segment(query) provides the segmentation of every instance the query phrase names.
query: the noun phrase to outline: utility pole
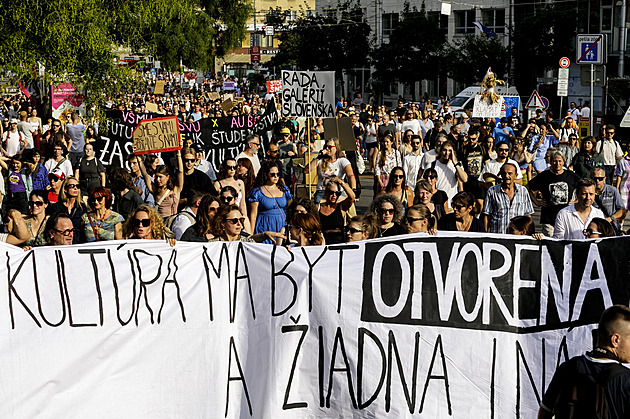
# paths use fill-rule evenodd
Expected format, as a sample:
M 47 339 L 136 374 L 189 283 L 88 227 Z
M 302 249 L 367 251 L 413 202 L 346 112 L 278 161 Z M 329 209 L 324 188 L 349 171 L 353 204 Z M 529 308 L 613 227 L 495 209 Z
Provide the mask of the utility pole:
M 626 38 L 627 33 L 626 22 L 626 0 L 620 0 L 621 2 L 620 22 L 619 45 L 619 52 L 618 73 L 618 77 L 623 78 L 624 77 L 625 65 L 625 60 Z

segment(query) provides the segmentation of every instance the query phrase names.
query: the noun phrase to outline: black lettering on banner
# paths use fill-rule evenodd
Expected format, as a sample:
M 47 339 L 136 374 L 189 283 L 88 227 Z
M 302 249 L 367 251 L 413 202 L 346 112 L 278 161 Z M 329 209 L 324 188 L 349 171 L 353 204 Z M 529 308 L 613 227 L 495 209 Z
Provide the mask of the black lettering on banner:
M 495 337 L 493 340 L 492 364 L 491 371 L 490 394 L 490 405 L 491 419 L 494 419 L 495 391 L 495 375 L 496 369 L 497 347 L 497 340 Z
M 180 308 L 183 322 L 186 322 L 186 317 L 182 299 L 181 296 L 181 291 L 178 283 L 176 277 L 178 267 L 176 262 L 177 250 L 173 249 L 171 252 L 171 257 L 167 265 L 167 275 L 163 283 L 162 288 L 162 300 L 160 308 L 158 314 L 158 325 L 161 321 L 161 314 L 164 306 L 165 300 L 165 288 L 167 283 L 171 283 L 175 286 L 176 290 L 177 300 Z M 168 279 L 172 277 L 172 279 Z
M 376 335 L 368 329 L 360 327 L 358 331 L 358 350 L 357 373 L 357 397 L 359 409 L 364 409 L 370 405 L 378 396 L 383 386 L 386 373 L 386 359 L 384 347 Z M 381 372 L 377 386 L 370 397 L 364 402 L 362 401 L 363 397 L 363 379 L 365 343 L 365 336 L 368 336 L 376 345 L 380 354 L 381 362 Z M 370 367 L 371 373 L 373 373 L 374 369 Z
M 298 359 L 303 342 L 307 334 L 309 328 L 308 325 L 291 325 L 287 326 L 282 326 L 281 330 L 283 334 L 285 333 L 298 332 L 302 332 L 294 355 L 290 373 L 285 390 L 285 394 L 282 409 L 285 410 L 308 407 L 308 402 L 295 402 L 289 403 L 288 401 L 291 387 Z
M 343 338 L 343 334 L 339 326 L 336 331 L 331 356 L 329 373 L 328 388 L 326 399 L 326 407 L 330 409 L 330 400 L 333 387 L 333 374 L 337 372 L 345 372 L 348 384 L 348 388 L 353 408 L 357 409 L 357 404 L 352 384 L 351 368 L 348 359 Z M 342 356 L 344 366 L 340 368 L 335 368 L 338 346 Z
M 323 327 L 319 325 L 318 330 L 318 374 L 319 394 L 320 406 L 321 408 L 325 407 L 324 388 L 324 369 L 325 357 L 324 348 Z
M 295 258 L 292 252 L 281 246 L 274 245 L 271 254 L 271 304 L 272 316 L 280 316 L 288 311 L 296 302 L 298 287 L 296 281 L 288 274 L 285 271 L 289 265 L 293 262 Z M 282 276 L 289 280 L 293 288 L 292 299 L 290 303 L 285 308 L 278 312 L 276 309 L 276 278 Z M 284 249 L 286 253 L 290 256 L 290 260 L 278 271 L 275 270 L 275 257 L 278 249 Z
M 95 284 L 99 305 L 99 312 L 100 326 L 103 326 L 104 319 L 102 294 L 100 284 L 97 265 L 94 254 L 104 254 L 106 253 L 105 249 L 78 249 L 78 254 L 89 254 L 93 270 Z
M 415 336 L 414 356 L 413 361 L 411 381 L 411 389 L 407 388 L 406 380 L 404 375 L 402 362 L 393 331 L 390 330 L 388 334 L 388 359 L 387 378 L 385 398 L 385 409 L 388 413 L 391 408 L 391 387 L 393 366 L 392 365 L 393 355 L 395 355 L 399 378 L 402 385 L 404 394 L 410 414 L 412 415 L 415 409 L 416 397 L 417 375 L 419 353 L 420 333 L 416 331 Z
M 55 255 L 58 275 L 61 275 L 62 281 L 65 291 L 66 302 L 68 311 L 68 315 L 69 323 L 70 327 L 95 327 L 98 325 L 95 323 L 75 323 L 72 313 L 72 307 L 71 300 L 68 287 L 66 274 L 65 270 L 65 266 L 61 250 L 55 250 Z
M 130 323 L 133 318 L 135 312 L 136 290 L 136 276 L 130 252 L 127 252 L 127 256 L 132 276 L 132 287 L 131 310 L 129 316 L 127 320 L 123 320 L 121 316 L 121 312 L 120 295 L 118 283 L 116 276 L 116 271 L 112 257 L 110 248 L 109 250 L 108 248 L 107 253 L 111 273 L 115 299 L 116 305 L 116 311 L 118 320 L 122 327 Z
M 320 261 L 327 251 L 329 249 L 325 246 L 323 250 L 313 263 L 311 263 L 306 250 L 306 247 L 301 247 L 302 252 L 308 265 L 309 269 L 308 277 L 309 299 L 309 312 L 312 312 L 312 308 L 313 304 L 312 297 L 313 273 L 313 269 L 316 264 Z
M 230 381 L 242 381 L 243 390 L 247 401 L 250 416 L 253 414 L 252 407 L 245 377 L 243 372 L 236 347 L 234 341 L 234 337 L 230 336 L 229 351 L 228 374 L 226 389 L 226 403 L 225 416 L 227 418 L 230 399 Z M 234 354 L 234 358 L 236 365 L 238 369 L 238 376 L 231 376 L 232 354 Z
M 219 260 L 216 266 L 208 254 L 208 249 L 205 245 L 203 248 L 202 258 L 204 265 L 208 290 L 208 295 L 209 311 L 210 321 L 214 321 L 213 308 L 212 287 L 210 277 L 210 267 L 211 267 L 216 277 L 220 279 L 222 270 L 224 257 L 225 259 L 226 266 L 229 276 L 230 268 L 230 262 L 228 252 L 227 243 L 221 244 L 221 249 L 219 253 Z
M 140 249 L 135 249 L 132 251 L 138 273 L 139 285 L 139 290 L 135 313 L 135 322 L 138 326 L 138 314 L 140 310 L 140 301 L 144 292 L 145 305 L 150 315 L 150 320 L 151 324 L 154 324 L 153 312 L 148 300 L 148 292 L 146 286 L 155 283 L 160 276 L 163 261 L 161 256 L 152 254 Z M 143 254 L 149 256 L 158 258 L 159 263 L 157 268 L 157 272 L 155 277 L 149 281 L 143 281 L 142 270 L 138 254 Z
M 243 243 L 239 242 L 237 247 L 236 268 L 233 285 L 233 294 L 230 301 L 230 322 L 233 323 L 235 318 L 236 312 L 237 293 L 238 287 L 238 281 L 246 278 L 249 295 L 250 303 L 253 319 L 257 318 L 256 317 L 254 303 L 249 272 L 245 255 Z M 241 265 L 241 261 L 244 267 L 245 275 L 239 275 L 239 268 Z M 232 295 L 232 289 L 230 289 L 231 293 Z
M 36 278 L 36 272 L 34 252 L 31 250 L 21 261 L 16 270 L 15 274 L 11 277 L 10 257 L 8 252 L 6 252 L 6 259 L 8 282 L 7 280 L 8 286 L 9 308 L 11 319 L 12 329 L 15 329 L 15 322 L 13 306 L 13 296 L 17 299 L 36 324 L 41 328 L 41 324 L 27 305 L 17 292 L 14 285 L 16 279 L 26 262 L 30 259 Z M 63 298 L 63 290 L 61 290 L 62 300 Z M 64 311 L 64 319 L 65 317 L 65 309 Z
M 556 366 L 557 369 L 561 363 L 569 360 L 569 356 L 568 351 L 566 334 L 562 339 L 559 347 L 558 350 Z M 593 342 L 596 342 L 595 338 L 594 338 Z M 560 359 L 563 355 L 564 359 Z M 596 332 L 596 329 L 594 329 L 593 332 Z
M 443 380 L 444 382 L 446 398 L 449 416 L 452 416 L 452 408 L 450 395 L 448 375 L 446 365 L 446 359 L 444 354 L 441 335 L 438 335 L 436 341 L 427 377 L 425 384 L 420 406 L 419 413 L 422 413 L 426 395 L 429 385 L 430 380 Z M 442 366 L 443 375 L 433 375 L 433 368 L 438 350 L 439 348 L 440 358 Z
M 516 388 L 517 392 L 516 397 L 516 417 L 521 417 L 520 413 L 521 391 L 521 368 L 520 364 L 522 359 L 523 366 L 524 366 L 530 383 L 535 395 L 538 404 L 540 404 L 541 398 L 538 390 L 535 384 L 530 367 L 525 358 L 520 342 L 516 341 Z M 546 353 L 542 352 L 542 358 L 541 362 L 543 366 L 545 362 L 545 354 Z
M 342 245 L 340 246 L 331 246 L 330 250 L 339 250 L 338 275 L 339 277 L 338 282 L 338 286 L 337 313 L 341 313 L 341 305 L 343 289 L 343 250 L 350 250 L 357 249 L 360 247 L 357 245 Z

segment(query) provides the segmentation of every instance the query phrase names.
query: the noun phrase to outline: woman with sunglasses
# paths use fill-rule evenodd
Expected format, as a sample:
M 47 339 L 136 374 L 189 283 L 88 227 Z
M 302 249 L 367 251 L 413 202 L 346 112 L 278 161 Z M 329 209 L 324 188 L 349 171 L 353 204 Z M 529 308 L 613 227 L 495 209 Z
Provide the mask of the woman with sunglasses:
M 593 239 L 609 237 L 614 237 L 615 233 L 614 229 L 610 222 L 602 218 L 596 217 L 591 220 L 591 221 L 587 227 L 583 232 L 586 239 Z
M 399 199 L 404 209 L 413 204 L 414 200 L 414 191 L 407 185 L 405 172 L 402 167 L 398 166 L 391 171 L 384 193 L 391 194 Z
M 83 201 L 78 180 L 73 176 L 68 176 L 62 184 L 58 202 L 50 206 L 50 214 L 63 213 L 69 215 L 70 218 L 74 226 L 73 244 L 77 244 L 83 242 L 82 215 L 89 210 Z
M 418 204 L 408 208 L 405 220 L 408 234 L 419 233 L 435 234 L 436 220 L 425 204 Z
M 112 200 L 112 195 L 109 190 L 104 187 L 100 186 L 91 190 L 87 200 L 88 204 L 92 210 L 83 214 L 82 219 L 84 236 L 87 242 L 103 241 L 110 240 L 122 240 L 122 225 L 124 218 L 119 214 L 111 210 Z
M 30 237 L 22 245 L 31 247 L 42 246 L 46 244 L 44 232 L 45 225 L 48 218 L 46 211 L 48 207 L 48 193 L 43 190 L 33 190 L 28 201 L 29 209 L 28 213 L 24 218 L 25 223 L 29 232 Z
M 93 188 L 95 188 L 99 186 L 104 187 L 106 183 L 105 169 L 103 165 L 94 155 L 94 146 L 91 144 L 86 144 L 83 149 L 84 155 L 77 164 L 74 173 L 75 178 L 79 179 L 82 195 L 87 196 Z
M 388 237 L 398 235 L 405 234 L 406 230 L 400 223 L 404 215 L 402 206 L 399 200 L 391 194 L 382 194 L 373 200 L 370 207 L 370 212 L 374 214 L 377 218 L 378 228 L 378 237 Z
M 48 201 L 50 205 L 54 204 L 58 202 L 59 196 L 63 182 L 65 179 L 65 175 L 61 169 L 57 169 L 48 175 L 48 177 L 50 184 L 49 188 L 47 188 L 48 192 Z
M 347 241 L 350 242 L 360 241 L 369 239 L 376 238 L 378 234 L 378 222 L 376 217 L 373 213 L 368 213 L 359 217 L 353 217 L 350 221 L 346 230 L 347 237 Z
M 163 219 L 154 208 L 146 205 L 142 205 L 133 212 L 123 225 L 123 236 L 128 239 L 159 240 L 166 240 L 171 246 L 175 245 L 176 241 L 172 232 L 164 226 Z
M 315 195 L 313 200 L 318 203 L 324 199 L 324 184 L 326 179 L 335 176 L 342 179 L 346 179 L 350 186 L 354 191 L 357 187 L 356 182 L 350 161 L 346 158 L 345 154 L 341 148 L 337 138 L 331 138 L 326 141 L 325 147 L 320 152 L 304 169 L 304 173 L 309 173 L 313 170 L 317 169 L 317 183 Z
M 213 228 L 212 233 L 215 237 L 208 241 L 212 242 L 221 241 L 232 241 L 255 242 L 255 240 L 247 236 L 242 235 L 245 218 L 242 213 L 239 206 L 233 204 L 231 205 L 225 205 L 219 208 L 213 220 Z
M 257 176 L 255 186 L 249 195 L 251 231 L 255 234 L 262 233 L 267 231 L 280 232 L 286 223 L 286 210 L 293 197 L 288 188 L 279 182 L 279 170 L 276 164 L 270 161 L 264 161 Z
M 205 195 L 200 202 L 196 217 L 196 223 L 187 228 L 180 239 L 181 241 L 194 242 L 207 242 L 214 238 L 212 231 L 213 227 L 213 221 L 216 214 L 221 205 L 219 198 L 209 195 Z
M 399 149 L 399 152 L 403 160 L 405 156 L 413 151 L 412 145 L 411 144 L 411 140 L 414 135 L 414 131 L 410 129 L 408 129 L 404 131 Z M 403 125 L 404 127 L 404 122 Z
M 355 197 L 354 193 L 350 187 L 338 177 L 334 176 L 329 179 L 325 189 L 325 199 L 319 203 L 319 217 L 326 244 L 332 244 L 343 243 L 345 240 L 344 230 L 346 214 L 354 202 Z M 343 191 L 347 195 L 342 197 Z
M 483 232 L 485 232 L 484 224 L 474 216 L 473 208 L 475 203 L 475 198 L 470 192 L 459 192 L 452 198 L 451 203 L 454 212 L 442 216 L 438 221 L 438 226 L 439 230 L 450 231 Z
M 155 200 L 155 207 L 162 218 L 168 217 L 177 213 L 181 193 L 184 182 L 184 167 L 181 152 L 181 150 L 177 150 L 177 157 L 178 168 L 177 177 L 177 183 L 174 185 L 170 171 L 166 166 L 157 166 L 153 178 L 151 178 L 142 160 L 138 155 L 138 163 L 148 189 L 152 193 Z
M 389 175 L 394 168 L 402 165 L 402 160 L 399 151 L 393 148 L 394 140 L 392 134 L 387 134 L 384 138 L 381 149 L 378 154 L 376 159 L 375 176 L 376 195 L 382 194 L 388 184 Z
M 237 177 L 238 169 L 237 160 L 229 158 L 223 161 L 219 169 L 217 180 L 214 185 L 217 191 L 221 190 L 226 186 L 232 187 L 236 192 L 234 204 L 238 205 L 243 214 L 247 214 L 246 200 L 242 198 L 246 196 L 245 185 L 243 181 Z

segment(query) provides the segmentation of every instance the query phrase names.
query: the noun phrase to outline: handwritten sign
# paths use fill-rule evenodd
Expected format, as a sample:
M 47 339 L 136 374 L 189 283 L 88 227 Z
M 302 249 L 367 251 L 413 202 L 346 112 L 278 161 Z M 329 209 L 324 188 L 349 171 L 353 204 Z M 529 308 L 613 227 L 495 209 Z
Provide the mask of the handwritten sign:
M 178 119 L 175 117 L 166 117 L 164 118 L 156 118 L 143 120 L 137 125 L 132 134 L 133 142 L 133 149 L 136 154 L 147 154 L 157 152 L 163 152 L 177 150 L 181 149 L 180 140 L 180 133 Z
M 474 105 L 473 109 L 472 116 L 476 118 L 497 118 L 501 117 L 501 113 L 503 102 L 502 98 L 495 104 L 488 103 L 487 101 L 482 100 L 481 95 L 476 95 L 474 101 Z
M 266 82 L 267 89 L 267 93 L 274 93 L 281 92 L 282 90 L 282 81 L 280 80 L 274 80 L 270 81 Z
M 219 93 L 217 92 L 210 92 L 208 95 L 208 99 L 211 101 L 215 101 L 220 100 L 221 97 Z
M 164 90 L 165 82 L 162 80 L 157 80 L 154 89 L 154 94 L 161 95 L 165 94 L 164 93 Z
M 282 72 L 282 104 L 281 113 L 282 117 L 300 117 L 335 118 L 335 79 L 334 72 L 283 71 Z

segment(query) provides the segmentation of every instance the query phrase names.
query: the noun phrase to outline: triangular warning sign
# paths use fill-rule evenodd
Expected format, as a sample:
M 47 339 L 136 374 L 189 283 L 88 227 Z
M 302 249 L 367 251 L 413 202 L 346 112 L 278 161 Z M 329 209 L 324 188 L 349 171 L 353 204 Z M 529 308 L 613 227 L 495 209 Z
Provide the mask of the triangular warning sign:
M 630 127 L 630 107 L 629 107 L 624 116 L 619 126 L 623 128 L 625 128 Z
M 530 109 L 543 109 L 546 107 L 545 106 L 541 98 L 541 97 L 537 91 L 533 91 L 525 107 L 525 108 Z

